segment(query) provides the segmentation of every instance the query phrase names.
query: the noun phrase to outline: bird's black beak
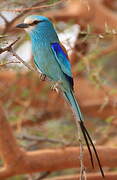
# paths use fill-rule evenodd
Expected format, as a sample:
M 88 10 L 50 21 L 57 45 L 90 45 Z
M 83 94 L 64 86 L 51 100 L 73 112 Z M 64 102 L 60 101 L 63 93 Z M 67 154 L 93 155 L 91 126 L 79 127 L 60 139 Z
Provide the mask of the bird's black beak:
M 16 28 L 28 28 L 29 26 L 29 25 L 25 23 L 21 23 L 21 24 L 16 25 Z

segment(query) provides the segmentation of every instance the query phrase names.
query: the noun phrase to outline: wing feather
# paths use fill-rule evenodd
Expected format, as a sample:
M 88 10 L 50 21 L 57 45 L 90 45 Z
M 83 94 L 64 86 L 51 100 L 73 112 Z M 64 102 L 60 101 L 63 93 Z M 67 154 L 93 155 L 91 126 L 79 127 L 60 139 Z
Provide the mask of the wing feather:
M 68 59 L 68 56 L 66 52 L 65 47 L 64 49 L 62 44 L 61 46 L 59 43 L 52 43 L 51 46 L 53 52 L 56 58 L 56 59 L 58 62 L 63 72 L 66 76 L 66 77 L 70 83 L 73 89 L 73 81 L 71 69 L 71 65 Z

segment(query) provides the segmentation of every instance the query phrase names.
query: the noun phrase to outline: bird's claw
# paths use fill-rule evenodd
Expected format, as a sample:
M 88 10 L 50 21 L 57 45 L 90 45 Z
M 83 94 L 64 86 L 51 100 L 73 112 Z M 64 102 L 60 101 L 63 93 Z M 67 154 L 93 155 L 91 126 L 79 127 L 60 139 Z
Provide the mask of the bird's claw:
M 59 90 L 58 89 L 54 84 L 51 88 L 51 90 L 56 91 L 58 94 Z
M 45 81 L 46 79 L 46 75 L 41 73 L 40 76 L 41 81 Z
M 63 83 L 60 81 L 56 82 L 51 88 L 53 90 L 57 92 L 58 93 L 59 93 L 60 85 Z

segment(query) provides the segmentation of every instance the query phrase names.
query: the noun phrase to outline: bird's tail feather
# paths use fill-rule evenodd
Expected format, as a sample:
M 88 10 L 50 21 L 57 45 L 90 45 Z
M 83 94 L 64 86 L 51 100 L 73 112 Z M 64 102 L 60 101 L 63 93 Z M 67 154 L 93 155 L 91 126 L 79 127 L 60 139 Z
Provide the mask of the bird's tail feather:
M 90 143 L 91 144 L 97 160 L 101 174 L 102 174 L 102 177 L 104 177 L 104 173 L 101 165 L 99 157 L 93 142 L 89 134 L 89 133 L 86 128 L 84 124 L 83 119 L 82 112 L 81 114 L 80 108 L 76 100 L 72 90 L 68 92 L 64 92 L 64 95 L 67 100 L 71 106 L 72 108 L 72 110 L 79 124 L 83 135 L 88 149 L 90 156 L 91 163 L 93 168 L 94 168 L 94 165 L 92 152 L 90 147 Z

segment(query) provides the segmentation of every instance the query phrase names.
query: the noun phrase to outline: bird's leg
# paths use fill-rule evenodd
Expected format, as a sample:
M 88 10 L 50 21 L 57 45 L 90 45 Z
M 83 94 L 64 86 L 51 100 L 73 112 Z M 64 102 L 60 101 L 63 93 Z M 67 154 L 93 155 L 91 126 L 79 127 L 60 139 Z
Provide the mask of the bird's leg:
M 40 77 L 41 81 L 45 81 L 46 79 L 46 75 L 42 73 L 41 72 Z
M 60 80 L 56 82 L 51 88 L 51 89 L 56 91 L 58 94 L 60 87 L 61 83 L 62 85 L 62 80 L 61 82 Z

